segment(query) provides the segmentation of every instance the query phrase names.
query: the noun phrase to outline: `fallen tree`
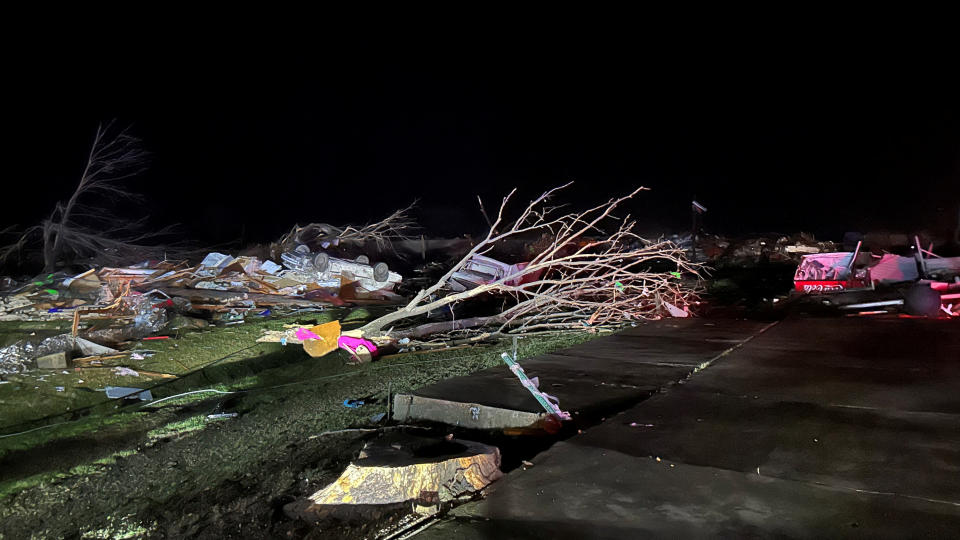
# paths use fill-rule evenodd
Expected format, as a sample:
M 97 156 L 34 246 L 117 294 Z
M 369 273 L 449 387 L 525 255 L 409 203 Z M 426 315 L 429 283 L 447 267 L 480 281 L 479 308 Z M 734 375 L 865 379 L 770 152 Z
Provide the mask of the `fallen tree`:
M 550 206 L 550 200 L 567 184 L 547 191 L 529 203 L 516 220 L 506 224 L 505 212 L 516 191 L 511 191 L 503 200 L 486 236 L 431 286 L 422 290 L 404 307 L 370 322 L 361 328 L 361 333 L 370 339 L 414 337 L 479 327 L 496 327 L 496 332 L 515 333 L 589 327 L 609 327 L 632 321 L 688 313 L 688 306 L 697 302 L 696 285 L 680 278 L 690 278 L 698 283 L 700 266 L 688 260 L 680 247 L 668 241 L 647 241 L 633 232 L 635 222 L 629 216 L 619 219 L 612 214 L 620 205 L 648 188 L 640 187 L 626 195 L 580 212 L 562 213 L 560 206 Z M 450 281 L 474 256 L 487 254 L 503 242 L 538 234 L 547 240 L 528 264 L 498 279 L 461 292 L 448 293 Z M 488 316 L 396 329 L 432 311 L 489 294 L 501 295 L 509 299 L 501 312 Z

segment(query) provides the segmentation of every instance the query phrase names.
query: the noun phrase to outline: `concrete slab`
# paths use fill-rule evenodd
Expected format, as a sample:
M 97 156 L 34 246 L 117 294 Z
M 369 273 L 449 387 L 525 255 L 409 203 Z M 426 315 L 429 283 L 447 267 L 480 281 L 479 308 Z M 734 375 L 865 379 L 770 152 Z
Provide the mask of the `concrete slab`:
M 960 362 L 960 332 L 955 321 L 925 320 L 898 320 L 807 319 L 786 321 L 773 332 L 760 336 L 749 344 L 749 353 L 733 355 L 690 382 L 689 387 L 702 391 L 785 401 L 815 402 L 828 405 L 956 414 L 960 411 Z
M 733 340 L 720 342 L 703 339 L 660 337 L 634 337 L 614 335 L 556 352 L 555 355 L 564 356 L 586 357 L 595 360 L 628 361 L 633 364 L 647 363 L 653 365 L 682 366 L 695 366 L 702 362 L 705 355 L 709 358 L 736 344 L 740 340 Z
M 893 410 L 822 406 L 815 403 L 787 402 L 704 393 L 684 385 L 654 397 L 569 441 L 573 444 L 620 452 L 640 457 L 659 457 L 679 462 L 742 472 L 815 484 L 946 501 L 960 505 L 960 415 L 917 413 Z
M 661 366 L 620 361 L 604 361 L 602 366 L 598 360 L 554 355 L 544 355 L 521 362 L 528 377 L 538 377 L 542 390 L 559 398 L 564 409 L 581 410 L 599 404 L 633 396 L 645 396 L 662 385 L 682 377 L 690 371 L 689 367 Z M 449 399 L 461 402 L 477 402 L 492 406 L 534 412 L 544 411 L 511 371 L 504 366 L 486 370 L 467 376 L 450 379 L 418 390 L 415 395 L 440 399 Z
M 491 487 L 485 500 L 455 508 L 448 519 L 417 534 L 417 539 L 568 538 L 616 539 L 631 538 L 780 537 L 805 538 L 856 537 L 885 538 L 954 536 L 960 524 L 960 509 L 953 505 L 901 497 L 875 495 L 717 469 L 631 456 L 622 453 L 561 442 L 533 460 L 533 469 L 515 471 Z
M 616 412 L 644 399 L 661 388 L 686 377 L 696 368 L 746 340 L 769 324 L 762 322 L 730 319 L 717 321 L 695 320 L 665 320 L 637 326 L 619 334 L 603 337 L 561 352 L 523 359 L 519 361 L 529 377 L 539 377 L 542 390 L 557 397 L 563 410 L 576 414 L 592 415 Z M 401 421 L 426 420 L 479 429 L 524 427 L 532 424 L 522 423 L 542 416 L 543 409 L 510 371 L 504 366 L 481 371 L 468 376 L 448 379 L 420 389 L 412 394 L 400 394 L 395 397 L 394 419 Z M 658 334 L 658 330 L 675 337 L 671 339 Z
M 681 383 L 536 456 L 532 470 L 514 470 L 480 502 L 455 509 L 452 519 L 422 532 L 421 538 L 551 537 L 556 538 L 711 537 L 931 537 L 954 536 L 960 520 L 960 418 L 955 407 L 959 379 L 953 377 L 960 360 L 959 326 L 954 322 L 909 320 L 806 319 L 784 321 Z M 690 329 L 676 328 L 678 336 Z

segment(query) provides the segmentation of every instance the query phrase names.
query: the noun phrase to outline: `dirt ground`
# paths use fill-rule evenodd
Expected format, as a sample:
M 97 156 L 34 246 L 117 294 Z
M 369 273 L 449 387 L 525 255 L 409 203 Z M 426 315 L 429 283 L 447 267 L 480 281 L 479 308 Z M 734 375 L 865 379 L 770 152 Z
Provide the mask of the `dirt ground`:
M 71 387 L 74 398 L 29 387 L 25 379 L 2 386 L 0 456 L 0 538 L 232 538 L 375 537 L 389 519 L 356 523 L 326 523 L 320 528 L 286 517 L 282 506 L 317 491 L 339 474 L 369 438 L 378 436 L 378 431 L 327 432 L 350 428 L 378 428 L 371 417 L 386 411 L 388 394 L 410 390 L 449 377 L 468 373 L 500 363 L 499 354 L 513 346 L 506 342 L 444 352 L 401 355 L 360 366 L 345 365 L 339 351 L 317 360 L 308 357 L 299 346 L 252 345 L 256 335 L 283 322 L 275 320 L 180 335 L 150 348 L 156 350 L 146 369 L 182 375 L 172 382 L 152 381 L 155 401 L 182 393 L 209 390 L 158 403 L 105 401 L 101 395 L 77 389 L 89 385 L 82 374 L 64 374 L 54 384 Z M 591 339 L 594 334 L 578 333 L 519 340 L 520 359 Z M 302 322 L 321 321 L 333 317 L 360 320 L 367 314 L 336 313 L 310 317 Z M 368 398 L 361 408 L 344 407 L 344 399 Z M 232 418 L 208 418 L 219 413 L 237 413 Z M 25 405 L 17 396 L 30 396 Z

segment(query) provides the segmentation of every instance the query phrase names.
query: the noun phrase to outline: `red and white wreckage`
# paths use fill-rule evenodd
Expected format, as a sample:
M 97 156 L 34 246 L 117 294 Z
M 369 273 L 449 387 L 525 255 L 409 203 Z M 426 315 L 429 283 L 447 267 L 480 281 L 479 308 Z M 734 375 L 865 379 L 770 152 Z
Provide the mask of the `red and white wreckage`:
M 820 253 L 803 256 L 794 277 L 794 294 L 821 295 L 825 304 L 861 313 L 879 313 L 894 310 L 917 316 L 940 317 L 960 317 L 960 257 L 939 257 L 917 246 L 913 257 L 885 253 L 880 255 L 861 251 L 859 243 L 857 249 L 851 252 Z

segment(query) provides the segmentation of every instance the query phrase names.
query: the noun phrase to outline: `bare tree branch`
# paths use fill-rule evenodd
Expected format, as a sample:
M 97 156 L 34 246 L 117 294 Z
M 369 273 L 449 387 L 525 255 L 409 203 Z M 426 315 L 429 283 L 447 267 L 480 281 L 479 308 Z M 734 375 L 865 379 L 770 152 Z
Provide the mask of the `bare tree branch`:
M 276 243 L 271 246 L 271 253 L 274 258 L 279 258 L 282 253 L 293 249 L 301 243 L 315 249 L 324 243 L 350 243 L 362 246 L 369 243 L 375 244 L 380 251 L 389 250 L 400 256 L 394 248 L 394 243 L 413 239 L 412 232 L 417 229 L 416 223 L 411 216 L 411 212 L 416 205 L 415 201 L 408 206 L 395 211 L 382 220 L 358 227 L 349 225 L 341 228 L 322 223 L 312 223 L 305 226 L 296 225 Z
M 516 189 L 504 198 L 486 236 L 433 285 L 420 291 L 404 308 L 374 320 L 362 328 L 363 334 L 375 337 L 398 322 L 425 314 L 438 308 L 490 293 L 511 298 L 512 304 L 497 315 L 473 319 L 478 324 L 497 324 L 500 332 L 522 332 L 538 330 L 605 326 L 621 324 L 633 320 L 657 318 L 669 313 L 669 307 L 681 309 L 697 301 L 696 290 L 679 279 L 682 275 L 699 280 L 700 265 L 687 261 L 684 250 L 671 242 L 645 240 L 633 232 L 635 223 L 629 216 L 619 219 L 613 216 L 614 210 L 647 188 L 641 187 L 623 196 L 583 211 L 560 214 L 560 206 L 547 206 L 547 202 L 570 183 L 545 192 L 527 205 L 518 218 L 499 233 L 507 206 Z M 541 234 L 549 240 L 546 246 L 523 267 L 494 281 L 466 291 L 443 295 L 454 274 L 462 269 L 474 256 L 486 253 L 508 238 L 522 237 L 531 233 Z M 612 232 L 606 233 L 599 226 L 605 223 L 613 223 Z

